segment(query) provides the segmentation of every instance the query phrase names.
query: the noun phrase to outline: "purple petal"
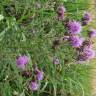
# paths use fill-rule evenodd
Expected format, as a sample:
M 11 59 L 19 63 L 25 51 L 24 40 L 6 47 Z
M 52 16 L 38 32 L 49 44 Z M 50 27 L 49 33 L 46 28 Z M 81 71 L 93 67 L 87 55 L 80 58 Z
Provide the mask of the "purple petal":
M 82 31 L 82 27 L 80 23 L 81 22 L 74 21 L 70 21 L 68 25 L 68 27 L 69 33 L 73 35 L 76 34 L 80 33 Z
M 37 70 L 37 72 L 36 76 L 39 81 L 43 80 L 44 76 L 44 72 L 39 70 Z
M 57 11 L 58 15 L 58 19 L 61 20 L 65 19 L 64 18 L 64 15 L 66 11 L 66 10 L 63 6 L 59 6 L 61 7 L 58 7 Z
M 91 29 L 90 33 L 89 31 L 89 36 L 90 38 L 95 37 L 96 37 L 96 29 Z
M 24 69 L 26 64 L 28 64 L 29 60 L 29 58 L 28 57 L 24 55 L 25 56 L 20 56 L 16 59 L 16 63 L 18 68 Z
M 37 82 L 33 81 L 32 81 L 29 86 L 30 90 L 35 91 L 37 91 L 39 88 L 39 84 Z
M 84 39 L 77 36 L 71 36 L 70 38 L 70 42 L 73 47 L 78 47 L 82 46 Z

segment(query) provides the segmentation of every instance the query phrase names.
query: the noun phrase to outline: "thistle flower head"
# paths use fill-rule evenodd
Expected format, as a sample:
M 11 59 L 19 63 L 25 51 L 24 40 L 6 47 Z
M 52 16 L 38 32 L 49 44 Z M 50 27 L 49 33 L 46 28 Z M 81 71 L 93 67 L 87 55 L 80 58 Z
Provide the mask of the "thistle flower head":
M 82 19 L 87 21 L 91 21 L 91 16 L 89 12 L 85 12 L 83 18 Z
M 84 26 L 91 22 L 92 20 L 91 16 L 89 12 L 85 12 L 82 18 L 82 25 Z
M 64 6 L 61 6 L 57 8 L 58 19 L 61 20 L 65 19 L 64 18 L 64 15 L 66 11 L 66 10 Z
M 91 59 L 94 58 L 96 54 L 94 50 L 90 48 L 85 48 L 84 50 L 83 57 L 84 55 L 87 59 Z
M 86 61 L 88 58 L 82 54 L 79 54 L 77 60 L 80 61 Z
M 96 29 L 91 29 L 89 33 L 89 37 L 92 38 L 92 37 L 96 37 Z
M 76 48 L 82 46 L 84 39 L 77 36 L 71 36 L 70 38 L 70 42 L 72 46 Z
M 19 56 L 16 60 L 17 67 L 21 69 L 24 69 L 26 64 L 28 64 L 29 60 L 28 56 L 22 55 L 24 56 Z
M 43 80 L 44 76 L 44 72 L 38 69 L 36 71 L 36 76 L 39 81 Z
M 86 39 L 83 43 L 83 47 L 82 45 L 83 49 L 86 48 L 92 48 L 93 47 L 93 43 L 91 39 L 87 40 Z
M 73 35 L 76 34 L 80 33 L 82 31 L 82 27 L 80 23 L 80 22 L 75 21 L 71 21 L 68 23 L 68 27 L 69 33 Z
M 90 14 L 86 12 L 83 17 L 84 20 L 90 20 Z
M 39 85 L 36 81 L 32 81 L 29 86 L 30 90 L 35 91 L 37 91 L 39 89 Z

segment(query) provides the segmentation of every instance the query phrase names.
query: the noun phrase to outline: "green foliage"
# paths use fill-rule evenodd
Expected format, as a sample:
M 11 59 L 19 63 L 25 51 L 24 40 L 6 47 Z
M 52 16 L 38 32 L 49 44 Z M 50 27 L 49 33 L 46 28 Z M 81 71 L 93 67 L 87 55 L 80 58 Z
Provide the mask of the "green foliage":
M 88 65 L 78 65 L 74 64 L 75 52 L 75 50 L 67 44 L 63 43 L 54 51 L 52 48 L 53 41 L 57 38 L 61 38 L 66 31 L 62 22 L 61 22 L 56 19 L 57 13 L 56 15 L 56 10 L 57 6 L 63 4 L 66 8 L 68 12 L 68 17 L 72 18 L 73 19 L 80 20 L 83 12 L 89 7 L 89 2 L 87 5 L 86 0 L 40 0 L 42 1 L 36 0 L 1 0 L 0 3 L 0 8 L 1 14 L 3 14 L 5 19 L 0 21 L 0 96 L 12 96 L 16 94 L 20 96 L 90 96 L 90 78 L 89 74 L 90 66 Z M 33 69 L 33 64 L 37 63 L 39 67 L 39 68 L 43 69 L 45 73 L 45 77 L 43 81 L 39 83 L 43 84 L 42 85 L 39 91 L 35 92 L 32 92 L 28 91 L 28 82 L 33 78 L 27 78 L 29 79 L 24 78 L 19 74 L 20 70 L 17 69 L 15 59 L 16 61 L 16 56 L 21 55 L 19 54 L 24 54 L 28 55 L 31 59 L 29 66 L 28 64 L 28 69 Z M 60 65 L 54 66 L 52 60 L 54 56 L 58 57 L 60 60 Z M 65 60 L 68 60 L 68 63 L 66 64 Z M 36 6 L 40 7 L 42 8 L 37 8 Z

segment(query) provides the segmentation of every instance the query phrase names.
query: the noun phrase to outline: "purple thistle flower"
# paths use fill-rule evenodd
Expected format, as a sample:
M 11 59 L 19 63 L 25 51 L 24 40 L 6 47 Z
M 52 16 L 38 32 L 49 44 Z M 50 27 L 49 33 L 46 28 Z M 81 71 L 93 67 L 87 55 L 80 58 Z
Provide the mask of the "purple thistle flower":
M 83 54 L 79 54 L 77 60 L 80 61 L 86 61 L 88 59 L 85 55 L 84 57 Z
M 66 11 L 66 10 L 63 6 L 59 6 L 61 7 L 58 7 L 57 11 L 58 17 L 59 20 L 63 20 L 64 19 L 64 15 Z
M 83 49 L 86 48 L 92 48 L 93 47 L 93 43 L 91 39 L 87 40 L 86 39 L 83 43 L 83 47 L 82 45 Z
M 95 37 L 96 37 L 96 29 L 91 29 L 90 33 L 89 31 L 89 36 L 90 38 Z
M 76 48 L 82 46 L 84 39 L 77 36 L 71 36 L 70 38 L 70 42 L 72 46 Z
M 95 55 L 95 51 L 90 48 L 85 48 L 83 53 L 83 57 L 84 56 L 88 59 L 90 59 L 94 58 L 96 54 Z
M 53 64 L 57 65 L 61 63 L 60 62 L 58 58 L 54 58 L 53 60 Z
M 90 13 L 86 12 L 85 11 L 83 18 L 82 19 L 82 23 L 83 25 L 87 25 L 88 23 L 92 21 L 92 19 Z
M 81 54 L 79 54 L 78 59 L 78 61 L 84 61 L 92 59 L 96 56 L 96 54 L 94 50 L 87 48 L 89 49 L 83 50 L 85 51 Z
M 90 13 L 86 12 L 85 11 L 83 18 L 82 19 L 87 21 L 91 21 L 91 17 Z
M 38 69 L 36 71 L 36 76 L 39 81 L 43 80 L 44 76 L 44 72 Z
M 28 57 L 24 55 L 25 56 L 19 56 L 16 60 L 17 67 L 21 69 L 24 69 L 26 64 L 28 64 L 29 60 L 29 58 Z
M 36 81 L 32 81 L 29 86 L 30 90 L 35 91 L 37 91 L 39 89 L 39 85 Z
M 69 33 L 73 34 L 72 35 L 80 33 L 82 31 L 82 27 L 80 23 L 80 22 L 75 21 L 71 21 L 68 23 L 68 27 Z

